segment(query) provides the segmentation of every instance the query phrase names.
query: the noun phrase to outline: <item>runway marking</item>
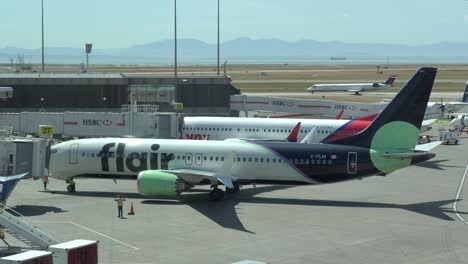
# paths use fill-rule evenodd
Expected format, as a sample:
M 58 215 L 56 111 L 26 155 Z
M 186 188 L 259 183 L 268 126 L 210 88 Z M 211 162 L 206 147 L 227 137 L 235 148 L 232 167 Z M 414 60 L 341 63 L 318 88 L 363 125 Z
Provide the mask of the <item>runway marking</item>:
M 30 221 L 28 222 L 43 223 L 60 223 L 71 224 L 81 228 L 99 235 L 104 237 L 121 244 L 125 246 L 129 247 L 135 250 L 141 250 L 138 248 L 133 246 L 114 238 L 101 233 L 92 229 L 76 223 L 71 221 Z
M 466 176 L 467 176 L 468 170 L 468 165 L 467 165 L 463 176 L 460 182 L 457 193 L 455 197 L 453 205 L 453 209 L 455 212 L 458 218 L 466 224 L 468 224 L 468 221 L 463 218 L 459 213 L 457 209 L 457 203 L 461 193 L 462 192 Z

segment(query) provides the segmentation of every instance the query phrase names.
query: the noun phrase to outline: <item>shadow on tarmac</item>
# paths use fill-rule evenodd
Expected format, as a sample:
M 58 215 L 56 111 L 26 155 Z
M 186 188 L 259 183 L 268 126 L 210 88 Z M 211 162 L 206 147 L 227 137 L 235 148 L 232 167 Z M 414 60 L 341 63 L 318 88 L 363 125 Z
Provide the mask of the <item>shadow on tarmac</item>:
M 450 161 L 446 159 L 444 160 L 430 160 L 420 163 L 413 165 L 414 166 L 420 167 L 433 169 L 438 170 L 445 170 L 445 168 L 461 168 L 464 166 L 457 166 L 442 164 L 443 163 L 448 161 Z
M 72 196 L 92 197 L 101 198 L 115 198 L 117 194 L 118 195 L 123 195 L 125 198 L 130 199 L 142 199 L 147 198 L 137 193 L 123 192 L 112 192 L 92 191 L 81 191 L 77 190 L 76 192 L 72 193 L 70 193 L 66 191 L 47 191 L 52 194 L 56 194 Z
M 109 198 L 114 198 L 116 194 L 121 194 L 130 199 L 141 199 L 143 204 L 156 205 L 184 205 L 189 206 L 224 228 L 255 234 L 253 231 L 247 229 L 239 218 L 242 203 L 263 204 L 298 205 L 316 207 L 332 207 L 355 208 L 377 208 L 400 209 L 447 221 L 456 221 L 446 213 L 455 213 L 450 205 L 456 201 L 452 199 L 409 204 L 402 204 L 352 201 L 327 200 L 284 198 L 254 197 L 259 194 L 295 187 L 293 186 L 276 185 L 274 186 L 263 186 L 255 188 L 242 189 L 238 194 L 226 194 L 225 199 L 219 202 L 213 202 L 208 200 L 207 190 L 193 190 L 184 194 L 177 198 L 169 199 L 164 197 L 147 199 L 148 198 L 136 193 L 97 192 L 83 191 L 79 191 L 75 193 L 69 193 L 65 191 L 55 191 L 51 193 L 78 196 L 83 196 Z M 43 209 L 42 214 L 52 210 Z M 461 214 L 468 214 L 468 212 L 459 212 Z M 30 210 L 22 210 L 26 213 Z M 54 207 L 45 207 L 48 208 L 56 208 Z
M 59 213 L 68 212 L 66 211 L 65 211 L 60 208 L 52 206 L 27 205 L 19 205 L 15 206 L 10 208 L 12 209 L 7 209 L 8 212 L 16 216 L 34 216 L 43 215 L 47 213 Z
M 381 203 L 350 201 L 328 200 L 310 200 L 304 199 L 282 198 L 254 197 L 259 194 L 287 188 L 291 188 L 291 186 L 264 186 L 266 187 L 251 188 L 241 191 L 237 194 L 227 196 L 223 202 L 212 202 L 207 200 L 206 194 L 201 194 L 185 195 L 180 201 L 152 200 L 146 200 L 141 202 L 145 204 L 153 204 L 157 205 L 164 204 L 184 204 L 189 206 L 224 228 L 232 229 L 244 232 L 255 234 L 253 231 L 246 229 L 238 217 L 239 213 L 239 206 L 243 203 L 262 204 L 303 205 L 301 206 L 324 207 L 363 208 L 377 208 L 400 209 L 447 221 L 456 221 L 445 213 L 455 213 L 450 205 L 455 201 L 454 199 L 408 204 Z M 468 212 L 458 212 L 461 214 L 468 214 Z

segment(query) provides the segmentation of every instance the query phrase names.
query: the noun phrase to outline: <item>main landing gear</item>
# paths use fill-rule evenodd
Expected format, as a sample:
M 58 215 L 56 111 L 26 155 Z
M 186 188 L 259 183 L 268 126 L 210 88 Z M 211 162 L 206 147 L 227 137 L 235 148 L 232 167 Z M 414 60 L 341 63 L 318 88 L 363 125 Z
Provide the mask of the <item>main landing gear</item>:
M 66 180 L 66 183 L 70 184 L 67 187 L 67 191 L 70 193 L 76 192 L 75 183 L 73 180 L 73 178 L 70 178 Z
M 212 185 L 213 190 L 209 193 L 209 197 L 210 201 L 220 201 L 224 199 L 224 192 L 223 190 L 218 188 L 218 185 Z M 233 183 L 233 187 L 235 188 L 230 188 L 226 187 L 226 192 L 229 193 L 237 193 L 240 189 L 240 185 L 236 183 Z
M 214 184 L 213 189 L 209 194 L 209 197 L 210 201 L 219 201 L 223 200 L 224 196 L 224 191 L 220 189 L 219 189 L 217 185 L 215 185 Z

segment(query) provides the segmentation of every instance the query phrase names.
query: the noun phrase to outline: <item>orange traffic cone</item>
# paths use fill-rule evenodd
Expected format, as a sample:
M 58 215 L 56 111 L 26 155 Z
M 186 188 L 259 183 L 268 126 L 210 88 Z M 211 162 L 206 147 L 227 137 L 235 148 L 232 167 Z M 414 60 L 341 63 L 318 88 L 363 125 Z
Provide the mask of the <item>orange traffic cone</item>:
M 129 213 L 127 214 L 130 215 L 135 215 L 133 204 L 133 202 L 131 202 L 131 208 Z

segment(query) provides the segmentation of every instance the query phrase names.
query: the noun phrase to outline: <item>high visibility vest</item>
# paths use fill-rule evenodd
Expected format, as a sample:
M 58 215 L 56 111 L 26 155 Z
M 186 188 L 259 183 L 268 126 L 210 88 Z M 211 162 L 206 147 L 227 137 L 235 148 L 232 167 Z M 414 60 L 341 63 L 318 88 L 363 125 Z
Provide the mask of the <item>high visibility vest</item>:
M 121 198 L 120 197 L 117 201 L 118 206 L 123 206 L 123 199 Z

